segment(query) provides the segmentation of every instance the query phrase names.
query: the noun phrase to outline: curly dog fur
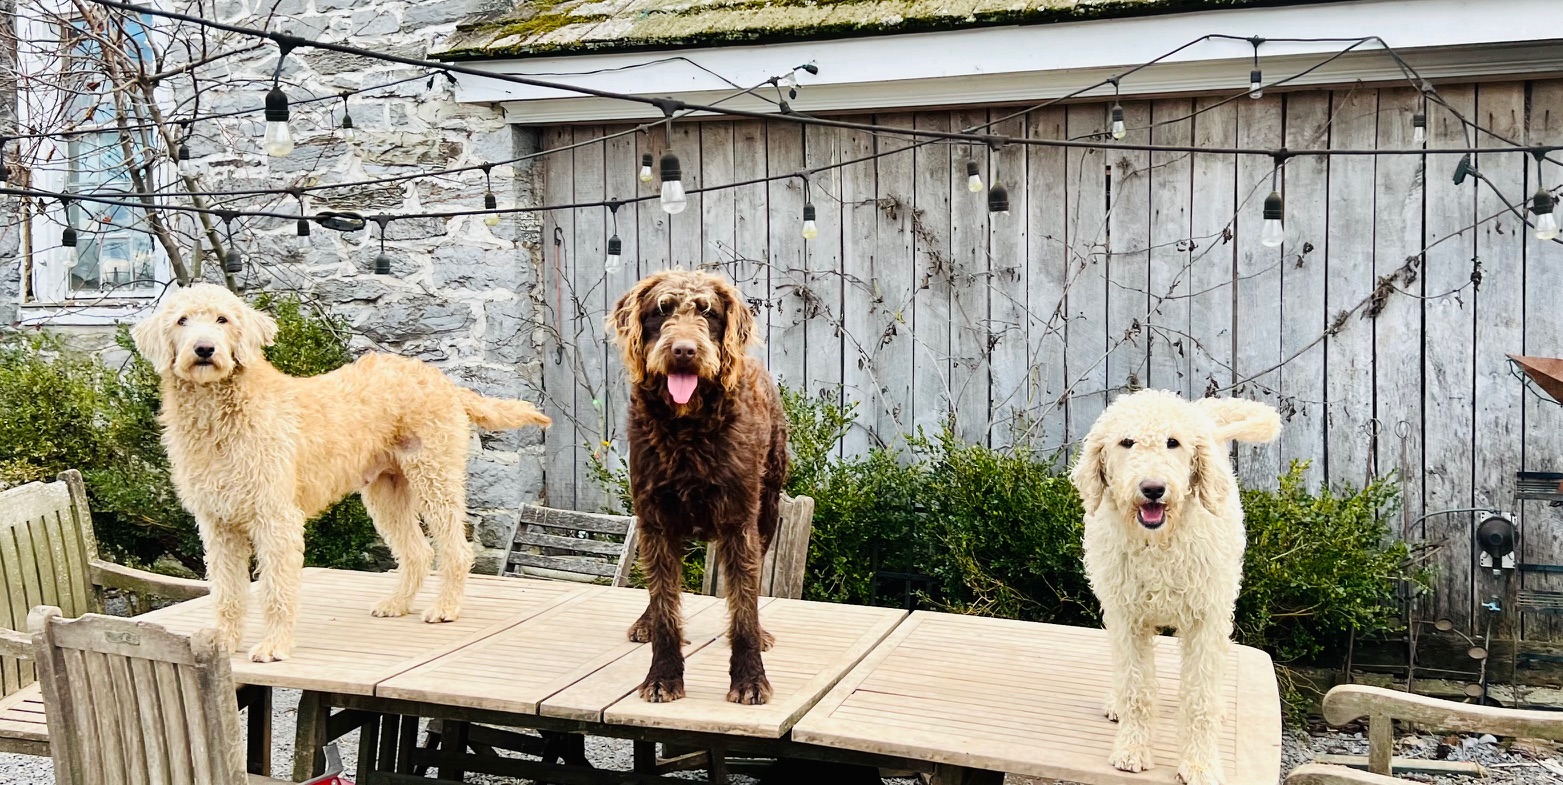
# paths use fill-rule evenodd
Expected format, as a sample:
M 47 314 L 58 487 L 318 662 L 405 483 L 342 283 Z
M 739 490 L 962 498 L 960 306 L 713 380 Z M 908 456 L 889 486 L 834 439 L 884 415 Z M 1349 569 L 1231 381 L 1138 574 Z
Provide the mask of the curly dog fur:
M 772 696 L 760 654 L 773 641 L 759 624 L 758 603 L 761 562 L 776 529 L 780 491 L 787 471 L 786 427 L 777 386 L 760 361 L 746 354 L 756 340 L 754 317 L 737 289 L 720 276 L 675 270 L 656 273 L 642 280 L 619 300 L 607 323 L 622 353 L 631 389 L 628 426 L 630 479 L 641 532 L 640 557 L 650 585 L 650 605 L 630 631 L 631 640 L 652 642 L 653 663 L 638 693 L 649 702 L 673 701 L 685 696 L 680 605 L 683 554 L 688 539 L 717 540 L 722 573 L 727 576 L 731 650 L 729 702 L 762 705 Z
M 173 482 L 182 504 L 195 516 L 205 551 L 219 633 L 231 651 L 242 639 L 253 545 L 262 583 L 264 635 L 248 654 L 258 663 L 288 658 L 304 556 L 304 522 L 348 494 L 359 490 L 376 528 L 401 566 L 395 591 L 371 610 L 376 617 L 405 615 L 434 563 L 434 552 L 419 525 L 420 516 L 439 549 L 443 586 L 422 618 L 431 623 L 457 620 L 473 555 L 465 533 L 465 483 L 471 424 L 495 430 L 550 423 L 530 402 L 490 399 L 455 385 L 434 368 L 412 359 L 373 353 L 332 372 L 308 378 L 289 377 L 265 361 L 264 348 L 276 338 L 277 323 L 221 286 L 197 284 L 169 293 L 155 313 L 131 330 L 137 349 L 161 375 L 163 441 L 171 461 Z
M 1279 434 L 1280 420 L 1273 407 L 1252 401 L 1208 398 L 1189 403 L 1171 392 L 1147 390 L 1120 397 L 1095 421 L 1071 477 L 1085 505 L 1084 558 L 1088 579 L 1100 602 L 1112 653 L 1113 680 L 1105 705 L 1106 715 L 1120 724 L 1110 762 L 1117 769 L 1134 772 L 1151 768 L 1156 680 L 1152 640 L 1160 627 L 1176 628 L 1182 651 L 1180 726 L 1186 730 L 1177 777 L 1188 785 L 1219 785 L 1223 780 L 1218 744 L 1223 709 L 1221 697 L 1246 538 L 1237 485 L 1228 453 L 1230 441 L 1269 442 Z

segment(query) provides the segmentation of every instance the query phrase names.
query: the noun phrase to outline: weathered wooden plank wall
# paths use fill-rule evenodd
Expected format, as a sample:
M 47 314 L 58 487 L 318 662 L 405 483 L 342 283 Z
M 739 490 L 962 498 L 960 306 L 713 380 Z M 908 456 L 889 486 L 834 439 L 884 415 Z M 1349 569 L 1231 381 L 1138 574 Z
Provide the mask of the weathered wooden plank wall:
M 1511 373 L 1505 354 L 1563 355 L 1563 334 L 1553 301 L 1563 284 L 1563 248 L 1534 240 L 1505 205 L 1535 191 L 1538 173 L 1527 156 L 1483 152 L 1475 163 L 1492 186 L 1451 181 L 1456 155 L 1291 157 L 1277 171 L 1270 157 L 1006 146 L 918 145 L 904 137 L 787 124 L 709 120 L 676 123 L 671 138 L 689 188 L 817 169 L 810 179 L 791 178 L 690 197 L 688 211 L 669 217 L 653 201 L 622 206 L 616 218 L 601 207 L 549 214 L 543 240 L 546 404 L 557 423 L 549 432 L 548 504 L 586 509 L 608 503 L 591 469 L 594 459 L 618 466 L 624 456 L 622 368 L 601 327 L 605 313 L 638 276 L 674 265 L 717 268 L 734 279 L 759 311 L 769 364 L 783 383 L 858 406 L 858 422 L 841 449 L 855 453 L 951 421 L 962 438 L 999 447 L 1020 443 L 1050 454 L 1078 441 L 1110 398 L 1133 385 L 1261 398 L 1280 407 L 1288 424 L 1278 443 L 1237 450 L 1244 484 L 1269 487 L 1293 460 L 1309 460 L 1308 481 L 1357 486 L 1371 476 L 1398 471 L 1407 507 L 1391 523 L 1438 548 L 1430 560 L 1438 575 L 1426 611 L 1471 627 L 1484 621 L 1479 605 L 1501 585 L 1475 568 L 1469 513 L 1419 519 L 1424 512 L 1476 506 L 1512 507 L 1514 471 L 1563 469 L 1563 409 L 1527 391 Z M 1418 94 L 1404 87 L 1359 86 L 1240 100 L 1174 98 L 1123 102 L 1131 141 L 1219 146 L 1360 149 L 1409 148 Z M 1563 142 L 1563 80 L 1441 86 L 1448 107 L 1491 132 L 1475 131 L 1442 106 L 1428 108 L 1428 148 Z M 626 126 L 588 126 L 544 131 L 547 148 L 574 147 L 544 159 L 544 198 L 553 203 L 655 195 L 657 184 L 637 181 L 641 153 L 669 147 L 663 128 L 591 143 Z M 853 119 L 928 129 L 964 129 L 996 122 L 996 132 L 1050 138 L 1107 138 L 1108 104 L 1079 103 L 1008 119 L 1011 109 L 886 113 Z M 1536 505 L 1523 510 L 1525 561 L 1563 563 L 1558 512 Z M 1279 250 L 1260 245 L 1261 207 L 1273 180 L 1286 196 L 1287 243 Z M 986 194 L 967 191 L 966 161 L 1009 190 L 1009 214 L 989 215 Z M 616 224 L 626 267 L 605 276 L 601 259 Z M 815 205 L 820 236 L 806 241 L 800 234 L 804 203 Z M 1534 618 L 1525 622 L 1528 637 L 1563 634 Z M 1563 184 L 1563 169 L 1547 163 L 1541 183 Z

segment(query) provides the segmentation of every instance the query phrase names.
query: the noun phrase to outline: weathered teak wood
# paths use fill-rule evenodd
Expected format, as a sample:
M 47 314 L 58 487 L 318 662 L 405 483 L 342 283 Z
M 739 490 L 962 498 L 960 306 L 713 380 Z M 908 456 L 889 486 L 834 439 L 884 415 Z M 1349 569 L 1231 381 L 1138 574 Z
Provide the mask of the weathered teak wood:
M 1405 781 L 1389 776 L 1338 766 L 1313 763 L 1301 765 L 1290 772 L 1285 781 L 1286 785 L 1404 785 Z
M 778 526 L 770 549 L 763 560 L 760 592 L 762 596 L 795 599 L 802 597 L 809 543 L 812 535 L 812 523 L 815 501 L 809 496 L 793 497 L 783 493 L 778 509 Z M 716 553 L 717 544 L 713 543 L 707 546 L 702 593 L 725 598 L 725 578 L 720 575 L 719 562 Z
M 1107 637 L 1101 630 L 917 611 L 901 625 L 792 728 L 795 741 L 980 769 L 1102 785 L 1143 785 L 1175 782 L 1178 742 L 1179 652 L 1174 638 L 1156 639 L 1159 686 L 1154 769 L 1134 775 L 1117 771 L 1106 763 L 1117 728 L 1100 711 L 1110 677 Z M 1222 761 L 1229 785 L 1271 785 L 1280 771 L 1280 718 L 1278 692 L 1270 660 L 1258 650 L 1233 645 L 1223 688 L 1226 717 L 1221 739 Z
M 1470 777 L 1483 777 L 1488 775 L 1488 770 L 1479 763 L 1463 761 L 1393 757 L 1390 762 L 1392 773 L 1420 773 L 1438 776 L 1456 775 Z M 1314 757 L 1314 763 L 1365 770 L 1369 769 L 1369 758 L 1365 756 L 1338 754 L 1321 754 Z
M 637 529 L 634 517 L 581 512 L 523 504 L 516 536 L 507 559 L 507 568 L 513 575 L 626 587 L 634 560 Z

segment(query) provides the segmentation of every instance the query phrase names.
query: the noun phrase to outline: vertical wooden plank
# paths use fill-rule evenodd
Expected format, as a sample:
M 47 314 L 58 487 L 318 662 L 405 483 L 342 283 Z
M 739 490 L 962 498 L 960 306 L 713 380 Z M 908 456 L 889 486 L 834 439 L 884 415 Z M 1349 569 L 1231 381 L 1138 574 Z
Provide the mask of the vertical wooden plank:
M 1193 160 L 1193 202 L 1191 222 L 1194 248 L 1189 272 L 1190 290 L 1190 333 L 1191 397 L 1199 397 L 1233 382 L 1233 277 L 1236 261 L 1233 230 L 1236 212 L 1236 161 L 1234 155 L 1196 154 Z M 1216 107 L 1217 99 L 1196 99 L 1196 110 L 1210 109 L 1194 118 L 1192 143 L 1198 147 L 1233 147 L 1236 142 L 1236 107 L 1230 103 Z
M 649 183 L 640 184 L 640 193 L 654 198 L 640 203 L 636 216 L 638 222 L 637 245 L 640 276 L 671 267 L 670 217 L 661 207 L 656 197 L 660 194 L 660 158 L 668 149 L 665 126 L 658 126 L 636 137 L 640 150 L 651 154 L 653 175 Z M 697 159 L 685 159 L 681 151 L 681 165 L 688 166 L 688 161 Z M 640 162 L 636 161 L 636 170 L 638 175 Z
M 574 407 L 578 421 L 573 453 L 576 495 L 574 509 L 601 511 L 607 499 L 607 491 L 591 478 L 587 470 L 590 456 L 607 435 L 603 343 L 606 275 L 605 270 L 608 216 L 606 208 L 589 207 L 574 210 L 574 251 L 568 258 L 573 285 L 572 304 L 567 314 L 570 332 L 566 340 L 567 361 L 573 355 L 577 364 L 574 373 Z M 581 145 L 574 150 L 573 200 L 579 204 L 602 201 L 605 197 L 605 151 L 602 126 L 583 126 L 574 128 L 574 142 Z
M 1362 486 L 1372 471 L 1371 460 L 1373 397 L 1372 371 L 1373 323 L 1357 313 L 1339 323 L 1339 329 L 1326 339 L 1326 399 L 1328 403 L 1326 446 L 1327 476 L 1332 485 Z M 1374 157 L 1365 156 L 1340 156 L 1331 160 L 1328 194 L 1327 312 L 1333 326 L 1339 315 L 1360 303 L 1373 290 Z M 1375 144 L 1377 123 L 1377 93 L 1371 89 L 1336 91 L 1330 148 L 1362 149 Z
M 1063 402 L 1065 383 L 1066 281 L 1069 274 L 1067 151 L 1061 147 L 1027 147 L 1026 205 L 1027 213 L 1026 261 L 1027 349 L 1030 368 L 1025 395 L 1028 424 L 1027 438 L 1032 446 L 1050 454 L 1066 445 L 1066 408 Z M 1028 134 L 1034 138 L 1066 139 L 1067 110 L 1059 105 L 1032 113 L 1028 119 Z
M 66 544 L 66 536 L 62 521 L 70 518 L 69 511 L 50 511 L 38 520 L 37 526 L 42 530 L 42 541 L 47 543 L 51 556 L 51 575 L 46 579 L 54 582 L 54 592 L 63 611 L 74 616 L 87 612 L 86 604 L 89 591 L 85 585 L 86 577 L 84 573 L 74 573 Z
M 844 450 L 848 455 L 864 453 L 875 440 L 883 401 L 878 389 L 877 368 L 874 361 L 878 335 L 874 327 L 874 297 L 873 262 L 876 250 L 877 218 L 876 163 L 869 160 L 843 167 L 841 192 L 843 233 L 842 268 L 843 305 L 843 381 L 846 400 L 858 406 L 858 425 L 844 437 Z M 842 130 L 839 136 L 841 161 L 866 158 L 875 151 L 875 137 L 865 132 Z M 849 122 L 872 123 L 872 117 L 852 117 Z
M 1066 180 L 1069 196 L 1068 242 L 1071 274 L 1067 284 L 1066 368 L 1067 438 L 1074 442 L 1084 437 L 1107 402 L 1105 356 L 1108 345 L 1106 318 L 1108 279 L 1105 255 L 1106 227 L 1105 152 L 1098 149 L 1071 149 L 1066 156 Z M 1107 104 L 1083 104 L 1069 106 L 1067 122 L 1068 138 L 1105 134 L 1109 126 Z
M 128 763 L 123 737 L 130 729 L 121 727 L 116 694 L 106 655 L 94 652 L 82 652 L 86 677 L 67 688 L 87 706 L 93 707 L 91 720 L 99 745 L 99 760 L 105 781 L 120 783 L 129 782 Z M 89 700 L 85 699 L 88 694 L 93 697 Z
M 1397 293 L 1389 295 L 1374 321 L 1377 437 L 1375 463 L 1379 475 L 1396 470 L 1402 493 L 1401 519 L 1392 523 L 1397 532 L 1422 515 L 1422 350 L 1422 300 Z M 1396 288 L 1420 296 L 1425 280 L 1422 276 L 1423 220 L 1422 161 L 1419 157 L 1400 155 L 1381 156 L 1377 162 L 1374 218 L 1375 280 L 1382 281 L 1393 276 Z M 1414 147 L 1412 117 L 1420 105 L 1420 92 L 1410 88 L 1387 88 L 1379 91 L 1378 148 L 1403 149 Z
M 41 517 L 28 520 L 25 525 L 29 547 L 33 558 L 37 562 L 38 594 L 32 605 L 63 606 L 58 581 L 59 573 L 55 565 L 54 555 L 45 519 Z
M 639 261 L 642 240 L 638 235 L 640 210 L 661 212 L 656 202 L 623 204 L 615 215 L 607 215 L 609 237 L 616 233 L 621 243 L 621 270 L 605 276 L 602 318 L 606 316 L 620 297 L 632 288 L 639 278 Z M 604 333 L 603 344 L 605 388 L 602 407 L 606 431 L 603 438 L 611 443 L 612 448 L 602 448 L 604 459 L 617 469 L 628 455 L 625 425 L 628 403 L 628 387 L 621 358 L 610 337 Z M 643 187 L 638 178 L 642 141 L 639 135 L 629 134 L 609 140 L 604 153 L 604 188 L 606 198 L 622 200 L 637 196 Z M 623 131 L 624 127 L 606 129 L 613 132 Z
M 874 331 L 861 339 L 873 342 L 874 374 L 881 400 L 875 419 L 875 431 L 884 443 L 896 445 L 911 431 L 913 421 L 912 398 L 915 347 L 912 332 L 913 285 L 914 153 L 905 150 L 912 140 L 902 136 L 880 135 L 877 140 L 877 152 L 890 153 L 876 160 L 877 225 L 873 261 L 873 297 L 871 323 Z M 894 127 L 912 127 L 914 120 L 911 114 L 889 114 L 876 117 L 876 123 Z
M 169 752 L 162 729 L 168 724 L 163 713 L 158 693 L 153 661 L 144 659 L 127 659 L 130 682 L 126 685 L 135 693 L 135 715 L 139 723 L 150 785 L 170 785 L 173 778 Z
M 575 504 L 575 446 L 578 442 L 575 424 L 575 380 L 566 344 L 572 331 L 572 311 L 569 299 L 571 261 L 575 252 L 574 210 L 553 210 L 545 214 L 543 242 L 544 265 L 540 283 L 546 307 L 550 338 L 545 344 L 543 358 L 544 408 L 554 422 L 544 432 L 547 454 L 545 470 L 545 504 L 570 510 Z M 545 155 L 543 192 L 545 204 L 567 204 L 573 200 L 574 157 L 572 151 Z M 573 142 L 573 131 L 565 127 L 545 129 L 541 134 L 543 149 L 557 149 Z
M 20 617 L 15 615 L 17 608 L 22 605 L 18 593 L 12 587 L 11 573 L 15 571 L 14 550 L 0 547 L 0 598 L 9 598 L 4 602 L 0 602 L 0 625 L 7 629 L 26 632 L 27 622 L 25 608 Z M 28 662 L 9 657 L 2 657 L 0 664 L 0 696 L 9 696 L 30 682 L 22 677 L 32 672 L 32 665 Z M 0 528 L 0 545 L 11 540 L 10 527 Z
M 1280 373 L 1274 369 L 1281 360 L 1281 324 L 1284 318 L 1276 308 L 1281 301 L 1281 261 L 1284 248 L 1267 248 L 1260 242 L 1264 201 L 1272 189 L 1273 159 L 1261 156 L 1239 156 L 1237 164 L 1238 207 L 1236 229 L 1237 265 L 1235 283 L 1235 342 L 1234 373 L 1237 379 L 1254 379 L 1229 394 L 1279 405 Z M 1275 148 L 1283 145 L 1282 99 L 1272 94 L 1257 100 L 1238 100 L 1238 146 L 1250 148 Z M 1275 488 L 1281 471 L 1279 443 L 1237 445 L 1237 471 L 1244 487 Z
M 808 331 L 810 303 L 813 295 L 809 273 L 810 256 L 819 250 L 819 244 L 826 239 L 825 226 L 835 224 L 829 217 L 839 214 L 839 205 L 818 188 L 808 187 L 808 196 L 816 207 L 821 234 L 813 242 L 801 237 L 806 184 L 796 177 L 766 183 L 760 196 L 765 202 L 763 214 L 754 220 L 761 221 L 768 235 L 770 330 L 768 345 L 771 368 L 780 383 L 794 389 L 810 391 L 807 370 L 809 362 Z M 776 123 L 765 126 L 762 131 L 764 173 L 772 177 L 804 169 L 804 129 L 793 123 Z
M 828 395 L 832 400 L 846 401 L 842 381 L 844 341 L 842 318 L 843 289 L 842 276 L 842 255 L 845 245 L 843 220 L 846 213 L 843 203 L 844 173 L 840 168 L 829 168 L 813 177 L 810 196 L 816 207 L 820 233 L 818 239 L 807 243 L 807 277 L 805 290 L 794 294 L 800 297 L 808 357 L 805 369 L 808 390 L 813 394 Z M 808 168 L 827 167 L 842 160 L 840 133 L 837 129 L 811 126 L 803 130 L 806 159 Z
M 185 722 L 183 702 L 180 697 L 177 673 L 173 664 L 166 662 L 152 662 L 153 677 L 162 713 L 166 720 L 161 730 L 164 735 L 164 746 L 168 752 L 172 785 L 194 785 L 194 773 L 190 757 L 190 743 Z
M 1478 217 L 1499 216 L 1483 225 L 1477 235 L 1476 257 L 1482 261 L 1482 282 L 1475 295 L 1475 389 L 1474 492 L 1476 503 L 1502 509 L 1513 505 L 1516 472 L 1520 469 L 1523 432 L 1523 385 L 1512 376 L 1506 355 L 1524 345 L 1526 227 L 1490 188 L 1478 187 Z M 1525 85 L 1521 83 L 1478 84 L 1475 123 L 1494 134 L 1475 133 L 1477 147 L 1503 149 L 1509 145 L 1500 139 L 1523 139 L 1525 132 Z M 1477 169 L 1510 198 L 1518 200 L 1526 194 L 1528 156 L 1504 153 L 1476 156 Z M 1516 588 L 1513 582 L 1478 569 L 1475 600 L 1478 605 L 1491 597 Z M 1556 521 L 1548 516 L 1545 506 L 1532 503 L 1520 510 L 1522 547 L 1528 534 Z M 1494 625 L 1495 635 L 1510 635 L 1514 614 L 1503 613 Z M 1485 611 L 1473 611 L 1473 625 L 1485 625 Z M 1514 607 L 1505 597 L 1504 608 Z
M 1030 367 L 1028 338 L 1028 222 L 1027 151 L 1023 145 L 1008 145 L 990 154 L 991 175 L 1007 189 L 1010 208 L 1007 215 L 989 215 L 989 253 L 987 345 L 991 347 L 989 361 L 989 414 L 988 443 L 995 447 L 1007 447 L 1024 438 L 1028 429 L 1025 415 Z M 1024 136 L 1027 131 L 1027 118 L 1020 117 L 991 126 L 990 133 L 1007 136 Z
M 952 146 L 950 241 L 951 258 L 950 347 L 950 382 L 957 436 L 966 442 L 985 443 L 989 416 L 989 385 L 987 348 L 988 284 L 988 236 L 987 189 L 973 195 L 966 188 L 966 164 L 969 159 L 977 162 L 986 186 L 991 186 L 991 168 L 985 147 Z M 956 112 L 951 118 L 951 129 L 962 130 L 988 123 L 987 111 Z
M 143 740 L 144 727 L 139 719 L 138 698 L 129 665 L 129 658 L 115 655 L 103 655 L 107 663 L 111 689 L 115 697 L 117 711 L 109 718 L 109 722 L 118 722 L 125 755 L 126 781 L 130 785 L 147 785 L 149 768 L 148 751 Z
M 1149 320 L 1149 366 L 1147 387 L 1178 392 L 1186 398 L 1192 396 L 1191 367 L 1189 281 L 1192 255 L 1191 224 L 1193 155 L 1189 153 L 1151 153 L 1150 234 L 1151 242 L 1149 282 L 1153 312 Z M 1154 102 L 1151 113 L 1156 125 L 1151 131 L 1151 139 L 1157 145 L 1188 146 L 1191 142 L 1193 101 L 1186 99 L 1168 99 Z
M 752 286 L 747 284 L 759 267 L 752 262 L 745 263 L 739 259 L 735 246 L 735 192 L 731 189 L 721 189 L 702 195 L 701 209 L 696 218 L 700 221 L 704 263 L 720 266 L 720 271 L 732 280 L 746 296 L 752 296 Z M 733 130 L 731 122 L 702 122 L 691 125 L 693 130 L 698 131 L 700 155 L 698 162 L 701 182 L 710 185 L 724 185 L 734 181 Z
M 944 427 L 953 411 L 949 354 L 951 321 L 950 310 L 952 265 L 950 240 L 951 198 L 969 197 L 964 170 L 954 176 L 955 167 L 964 167 L 964 161 L 952 161 L 952 145 L 930 144 L 918 147 L 913 153 L 915 204 L 914 219 L 919 226 L 913 237 L 914 259 L 911 284 L 915 290 L 911 338 L 915 343 L 912 399 L 914 408 L 913 427 L 931 434 Z M 915 128 L 939 131 L 950 131 L 950 114 L 945 111 L 916 114 L 914 121 Z
M 1428 511 L 1473 507 L 1472 482 L 1474 467 L 1474 317 L 1476 298 L 1469 285 L 1476 248 L 1476 194 L 1482 187 L 1473 178 L 1457 186 L 1451 176 L 1459 158 L 1449 155 L 1427 156 L 1426 173 L 1424 280 L 1429 299 L 1423 302 L 1424 352 L 1424 498 Z M 1424 609 L 1427 618 L 1449 618 L 1459 630 L 1471 630 L 1473 585 L 1473 516 L 1464 513 L 1429 517 L 1416 534 L 1434 548 L 1432 589 Z M 1446 110 L 1430 106 L 1427 116 L 1428 148 L 1461 148 L 1470 144 L 1461 120 Z M 1475 90 L 1470 85 L 1440 88 L 1442 98 L 1464 116 L 1475 117 Z
M 1144 326 L 1148 314 L 1150 213 L 1149 154 L 1143 151 L 1109 150 L 1106 159 L 1110 178 L 1111 202 L 1108 219 L 1108 252 L 1107 335 L 1109 346 L 1106 367 L 1106 384 L 1111 398 L 1133 387 L 1145 386 L 1148 357 Z M 1150 142 L 1151 106 L 1148 102 L 1132 101 L 1123 105 L 1128 132 L 1124 142 L 1142 144 Z
M 1281 338 L 1283 359 L 1288 361 L 1280 370 L 1280 383 L 1285 402 L 1281 411 L 1285 422 L 1280 439 L 1282 464 L 1289 467 L 1293 461 L 1308 461 L 1307 480 L 1314 487 L 1325 478 L 1327 413 L 1325 404 L 1325 344 L 1320 338 L 1332 318 L 1326 308 L 1328 202 L 1326 198 L 1331 162 L 1326 156 L 1309 156 L 1288 160 L 1283 173 L 1283 196 L 1289 196 L 1285 218 L 1286 238 L 1282 267 Z M 1331 142 L 1331 93 L 1320 91 L 1286 94 L 1286 146 L 1296 149 L 1327 147 Z
M 22 563 L 17 545 L 16 526 L 0 529 L 0 562 L 3 562 L 4 594 L 10 605 L 11 617 L 16 624 L 12 629 L 25 629 L 30 609 L 22 576 Z M 25 662 L 17 662 L 17 681 L 14 688 L 8 679 L 7 686 L 8 694 L 35 681 L 33 665 Z M 9 680 L 10 671 L 8 666 L 7 675 Z
M 1556 303 L 1563 286 L 1563 248 L 1557 242 L 1537 240 L 1532 230 L 1524 230 L 1526 299 L 1524 329 L 1525 354 L 1552 357 L 1563 356 L 1563 320 L 1558 319 Z M 1551 400 L 1532 395 L 1524 395 L 1524 459 L 1528 470 L 1557 471 L 1563 464 L 1563 410 Z M 1525 140 L 1528 144 L 1563 145 L 1563 80 L 1552 79 L 1532 82 Z M 1527 511 L 1523 555 L 1528 563 L 1563 564 L 1563 529 L 1556 509 L 1533 503 Z M 1532 640 L 1556 640 L 1563 636 L 1563 626 L 1552 616 L 1534 615 L 1525 620 L 1525 637 Z M 1552 190 L 1563 184 L 1563 167 L 1550 162 L 1543 162 L 1538 185 Z M 1526 589 L 1554 590 L 1563 589 L 1563 581 L 1556 575 L 1536 574 L 1525 576 Z M 1528 197 L 1538 189 L 1537 175 L 1531 174 L 1522 196 Z
M 758 350 L 758 356 L 769 361 L 771 350 L 771 325 L 776 319 L 776 298 L 773 288 L 774 263 L 768 245 L 770 238 L 770 210 L 767 204 L 767 184 L 760 183 L 732 189 L 734 216 L 734 252 L 740 261 L 740 287 L 748 297 L 758 301 L 757 327 L 762 345 Z M 731 183 L 766 177 L 767 173 L 767 144 L 765 124 L 758 121 L 732 123 L 734 163 Z M 797 233 L 801 224 L 800 219 L 793 222 L 793 237 L 801 239 Z M 769 368 L 775 373 L 775 363 L 767 362 Z M 790 223 L 779 216 L 782 223 Z
M 704 243 L 702 235 L 705 198 L 702 194 L 694 193 L 705 182 L 702 170 L 703 152 L 701 142 L 700 122 L 674 123 L 672 130 L 672 148 L 680 160 L 688 202 L 685 211 L 669 217 L 670 257 L 672 266 L 688 270 L 700 269 L 708 263 L 715 263 L 720 259 Z

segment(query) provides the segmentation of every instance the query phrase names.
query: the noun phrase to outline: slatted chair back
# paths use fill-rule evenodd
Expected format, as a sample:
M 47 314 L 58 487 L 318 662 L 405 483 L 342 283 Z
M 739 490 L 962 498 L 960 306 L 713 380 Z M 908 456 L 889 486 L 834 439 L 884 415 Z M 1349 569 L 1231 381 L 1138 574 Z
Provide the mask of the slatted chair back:
M 579 512 L 532 505 L 522 505 L 519 526 L 507 560 L 510 573 L 519 576 L 627 586 L 636 551 L 637 528 L 633 517 Z
M 791 497 L 783 492 L 778 509 L 779 521 L 770 549 L 765 556 L 762 568 L 760 595 L 765 596 L 801 600 L 806 572 L 808 550 L 812 532 L 812 520 L 816 501 L 809 496 Z M 713 543 L 707 548 L 702 591 L 706 595 L 725 596 L 725 582 L 721 574 L 716 551 L 717 545 Z
M 62 482 L 36 482 L 0 492 L 0 627 L 13 630 L 25 630 L 30 609 L 42 605 L 59 607 L 68 617 L 101 611 L 101 604 L 90 575 L 90 566 L 97 554 L 80 475 L 73 471 L 61 476 Z M 0 656 L 0 697 L 11 695 L 35 681 L 32 663 Z
M 247 780 L 241 746 L 239 719 L 228 655 L 220 646 L 215 630 L 202 630 L 187 638 L 150 623 L 93 614 L 66 620 L 60 608 L 39 607 L 30 615 L 29 623 L 45 702 L 57 785 L 245 785 Z

